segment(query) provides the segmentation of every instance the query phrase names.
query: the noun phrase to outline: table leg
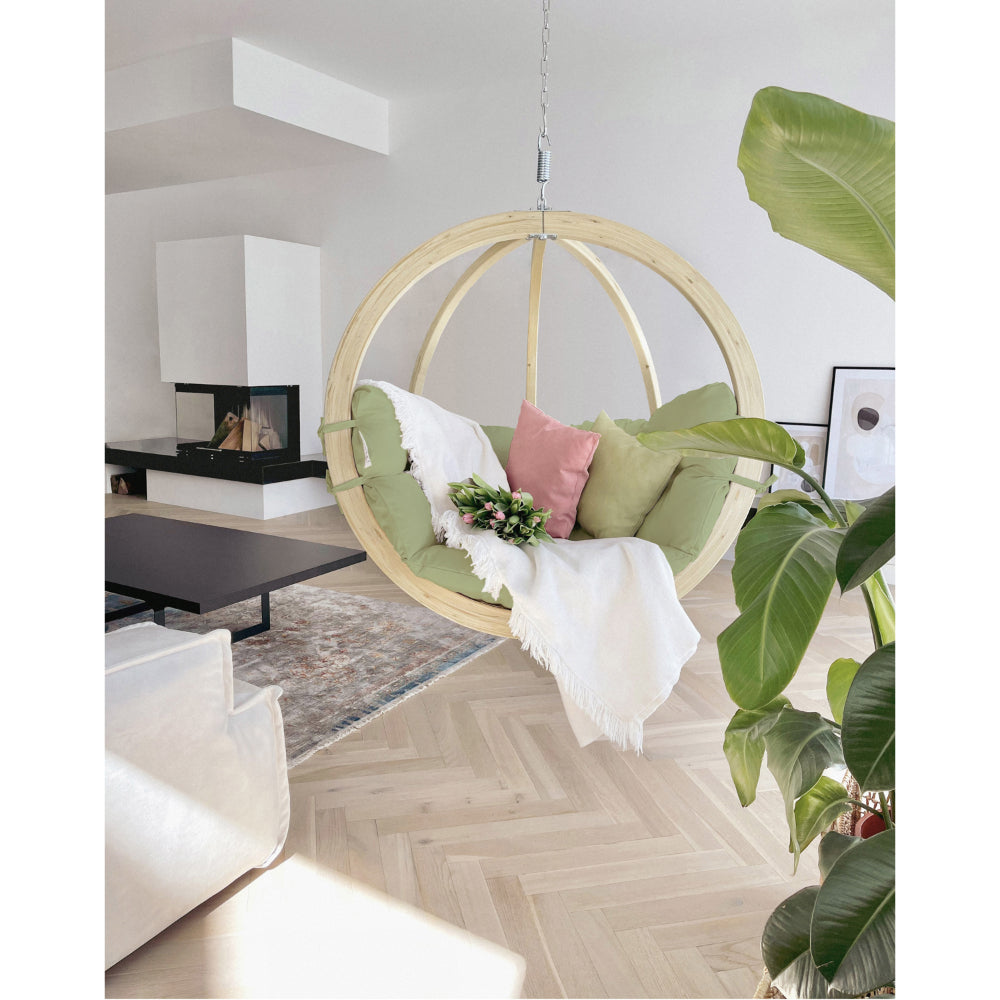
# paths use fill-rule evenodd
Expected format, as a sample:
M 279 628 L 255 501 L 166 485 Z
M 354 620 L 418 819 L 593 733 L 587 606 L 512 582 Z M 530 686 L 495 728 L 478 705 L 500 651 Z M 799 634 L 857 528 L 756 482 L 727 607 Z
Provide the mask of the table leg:
M 261 623 L 241 629 L 232 631 L 232 642 L 236 642 L 251 636 L 259 634 L 270 629 L 270 596 L 269 592 L 265 592 L 260 596 L 261 610 Z

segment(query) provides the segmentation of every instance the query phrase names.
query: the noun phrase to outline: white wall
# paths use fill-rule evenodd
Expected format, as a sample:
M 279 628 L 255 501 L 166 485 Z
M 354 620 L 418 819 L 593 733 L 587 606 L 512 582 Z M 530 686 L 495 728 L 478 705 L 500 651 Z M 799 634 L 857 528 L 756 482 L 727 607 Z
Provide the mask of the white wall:
M 627 67 L 602 60 L 599 36 L 576 62 L 552 41 L 550 130 L 554 146 L 550 206 L 602 215 L 641 229 L 686 257 L 721 293 L 746 331 L 761 370 L 770 417 L 786 421 L 825 422 L 834 365 L 893 365 L 893 303 L 863 279 L 772 233 L 765 212 L 749 201 L 735 160 L 752 94 L 768 84 L 816 92 L 868 112 L 894 118 L 892 4 L 836 0 L 831 4 L 804 4 L 800 17 L 768 18 L 765 4 L 758 22 L 727 35 L 708 30 L 700 47 L 650 52 L 637 41 L 636 63 Z M 534 154 L 539 115 L 537 56 L 526 53 L 524 80 L 511 86 L 460 78 L 453 91 L 394 99 L 390 108 L 390 156 L 354 150 L 335 166 L 124 193 L 107 197 L 107 440 L 172 434 L 172 388 L 158 381 L 154 247 L 156 241 L 245 233 L 322 246 L 323 381 L 352 311 L 382 273 L 417 244 L 450 226 L 484 214 L 535 206 Z M 616 417 L 644 413 L 642 381 L 617 314 L 581 268 L 549 247 L 543 293 L 538 404 L 564 421 L 591 418 L 603 407 Z M 528 258 L 519 251 L 500 263 L 469 296 L 450 326 L 427 384 L 427 394 L 484 422 L 514 423 L 522 393 Z M 714 345 L 684 300 L 631 262 L 602 254 L 631 299 L 653 349 L 665 398 L 726 374 Z M 443 267 L 407 294 L 370 351 L 362 374 L 405 384 L 425 329 L 465 260 Z

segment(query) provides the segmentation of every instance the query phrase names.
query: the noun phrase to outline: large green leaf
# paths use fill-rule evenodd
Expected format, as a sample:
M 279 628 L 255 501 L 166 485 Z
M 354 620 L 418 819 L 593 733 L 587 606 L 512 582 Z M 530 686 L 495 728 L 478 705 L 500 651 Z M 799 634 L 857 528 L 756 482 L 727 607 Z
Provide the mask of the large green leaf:
M 838 658 L 829 668 L 826 687 L 827 697 L 833 719 L 840 725 L 843 718 L 843 709 L 850 686 L 860 666 L 858 662 L 851 658 Z
M 833 866 L 842 854 L 861 843 L 861 837 L 844 835 L 834 831 L 828 831 L 821 839 L 818 852 L 818 861 L 821 880 L 825 880 Z
M 894 298 L 895 150 L 894 123 L 817 95 L 769 87 L 755 94 L 744 129 L 737 164 L 744 176 L 749 197 L 767 211 L 774 231 L 852 270 Z
M 845 760 L 862 791 L 887 791 L 895 788 L 895 683 L 894 679 L 895 643 L 890 643 L 878 649 L 864 661 L 853 680 L 844 705 L 842 737 Z
M 758 511 L 770 506 L 788 502 L 794 502 L 826 524 L 831 527 L 836 527 L 837 523 L 825 507 L 803 491 L 791 489 L 785 489 L 764 494 L 758 499 L 757 506 Z
M 894 962 L 895 830 L 891 829 L 865 840 L 839 857 L 830 870 L 814 901 L 810 927 L 811 952 L 814 963 L 832 987 L 855 997 L 895 981 Z
M 790 704 L 786 698 L 780 697 L 762 708 L 750 711 L 741 709 L 736 712 L 725 732 L 723 748 L 729 763 L 732 779 L 742 806 L 746 807 L 754 801 L 765 749 L 764 735 L 777 719 L 781 709 Z
M 783 428 L 768 420 L 752 417 L 736 417 L 728 420 L 706 422 L 684 430 L 644 432 L 637 435 L 638 442 L 656 451 L 678 450 L 683 454 L 702 453 L 731 455 L 801 469 L 805 461 L 804 448 Z
M 797 834 L 794 809 L 796 800 L 815 786 L 827 768 L 844 763 L 838 731 L 833 724 L 816 713 L 808 713 L 786 706 L 764 736 L 768 768 L 774 776 L 784 800 L 790 835 L 790 848 L 794 856 L 794 867 L 797 867 L 801 849 Z
M 733 701 L 743 709 L 761 708 L 780 694 L 795 674 L 822 615 L 834 584 L 836 555 L 843 535 L 795 504 L 786 504 L 766 508 L 758 513 L 739 534 L 732 577 L 740 616 L 718 636 L 718 647 L 725 685 Z
M 814 997 L 825 998 L 830 995 L 829 985 L 813 962 L 810 950 L 809 928 L 815 901 L 819 893 L 819 886 L 807 886 L 785 900 L 775 909 L 766 922 L 761 941 L 762 955 L 773 985 L 787 998 Z
M 883 645 L 895 640 L 895 606 L 881 571 L 877 571 L 874 575 L 862 584 L 862 590 L 867 594 L 870 601 L 870 614 L 872 618 L 873 634 L 877 645 Z
M 795 802 L 794 810 L 795 834 L 801 852 L 814 839 L 830 827 L 837 817 L 851 808 L 850 801 L 845 787 L 838 781 L 824 775 L 818 779 L 816 783 Z
M 846 534 L 837 559 L 837 578 L 843 592 L 853 589 L 869 578 L 895 555 L 895 487 L 891 487 L 886 493 L 872 501 L 852 524 Z

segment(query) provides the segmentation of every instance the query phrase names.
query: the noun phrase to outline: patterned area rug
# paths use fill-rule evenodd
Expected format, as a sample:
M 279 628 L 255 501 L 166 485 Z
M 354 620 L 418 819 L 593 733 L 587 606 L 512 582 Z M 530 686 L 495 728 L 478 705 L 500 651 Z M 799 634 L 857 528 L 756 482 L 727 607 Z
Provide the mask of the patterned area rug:
M 358 728 L 504 640 L 456 625 L 426 609 L 342 593 L 328 589 L 296 584 L 271 594 L 271 630 L 233 644 L 234 676 L 258 686 L 278 684 L 284 692 L 280 700 L 289 769 Z M 201 633 L 218 628 L 242 628 L 260 621 L 260 601 L 255 599 L 201 616 L 167 608 L 166 627 Z M 150 611 L 107 624 L 107 631 L 152 618 Z M 107 594 L 107 611 L 129 604 L 130 599 Z

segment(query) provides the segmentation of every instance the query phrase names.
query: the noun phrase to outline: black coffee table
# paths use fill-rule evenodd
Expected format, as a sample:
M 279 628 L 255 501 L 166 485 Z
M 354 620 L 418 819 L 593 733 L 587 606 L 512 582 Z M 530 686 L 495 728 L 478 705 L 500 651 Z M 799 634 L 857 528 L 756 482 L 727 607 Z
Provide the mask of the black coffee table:
M 232 632 L 233 642 L 266 631 L 270 626 L 270 592 L 365 560 L 365 551 L 141 514 L 127 514 L 105 518 L 106 591 L 139 599 L 140 603 L 105 613 L 108 622 L 152 609 L 155 623 L 165 624 L 164 607 L 202 614 L 257 597 L 261 603 L 261 623 Z

